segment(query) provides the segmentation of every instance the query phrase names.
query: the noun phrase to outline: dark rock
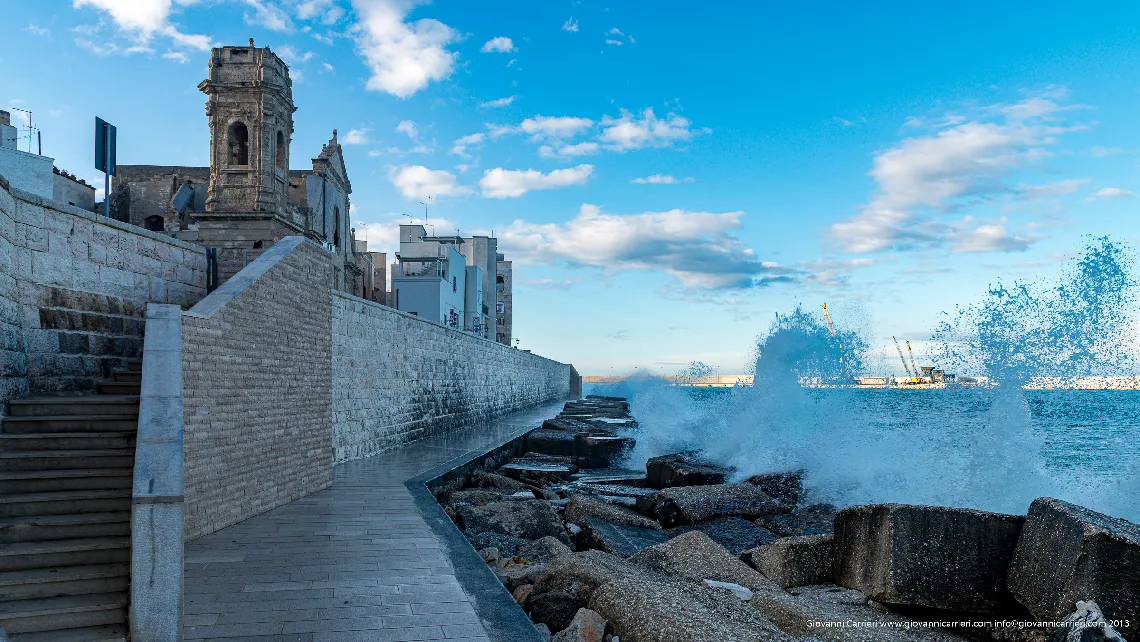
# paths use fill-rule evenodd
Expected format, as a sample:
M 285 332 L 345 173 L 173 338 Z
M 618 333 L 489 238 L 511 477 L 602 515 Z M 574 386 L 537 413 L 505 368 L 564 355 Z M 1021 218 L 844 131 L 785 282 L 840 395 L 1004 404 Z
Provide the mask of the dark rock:
M 494 569 L 496 576 L 508 590 L 513 591 L 522 585 L 532 585 L 544 570 L 544 565 L 536 563 L 532 565 L 520 557 L 515 556 L 501 561 Z
M 1094 600 L 1109 620 L 1129 620 L 1129 626 L 1120 626 L 1120 632 L 1130 639 L 1140 639 L 1140 525 L 1105 515 L 1086 508 L 1051 498 L 1039 498 L 1032 503 L 1012 560 L 1008 576 L 1010 592 L 1040 621 L 1057 621 L 1071 613 L 1079 600 Z
M 520 545 L 527 542 L 522 539 L 501 533 L 479 532 L 464 532 L 465 536 L 473 547 L 477 550 L 484 550 L 488 548 L 494 548 L 498 550 L 501 556 L 510 556 L 515 555 Z
M 859 590 L 875 601 L 977 613 L 999 613 L 1011 606 L 1012 598 L 1006 589 L 1006 573 L 1025 517 L 956 508 L 888 504 L 850 507 L 840 511 L 835 521 L 834 540 L 836 561 L 833 578 L 836 584 Z
M 774 541 L 779 538 L 769 531 L 746 520 L 736 517 L 722 517 L 692 525 L 686 525 L 670 529 L 665 533 L 671 538 L 695 530 L 699 530 L 724 547 L 732 554 L 737 555 L 746 549 L 750 549 L 765 543 Z
M 615 464 L 623 458 L 628 451 L 632 449 L 635 441 L 628 437 L 605 436 L 579 434 L 574 438 L 573 451 L 578 466 L 584 468 L 606 468 Z
M 655 572 L 668 574 L 698 582 L 708 579 L 742 585 L 754 591 L 778 588 L 774 583 L 734 556 L 706 535 L 697 530 L 672 539 L 667 542 L 650 547 L 629 558 L 629 562 Z
M 591 610 L 582 607 L 576 613 L 569 626 L 558 633 L 553 638 L 553 642 L 602 642 L 607 623 L 602 616 Z
M 568 546 L 558 539 L 554 537 L 547 536 L 519 546 L 516 554 L 520 557 L 531 562 L 545 563 L 559 556 L 572 553 L 572 551 Z
M 690 486 L 667 488 L 652 498 L 652 515 L 665 527 L 705 521 L 718 517 L 734 516 L 752 518 L 786 512 L 791 509 L 785 505 L 772 499 L 756 486 L 746 484 L 723 484 L 703 486 Z
M 564 514 L 564 519 L 569 522 L 582 524 L 587 517 L 598 518 L 616 524 L 642 528 L 660 530 L 660 525 L 655 521 L 627 508 L 611 504 L 595 498 L 583 495 L 572 496 Z
M 802 481 L 804 472 L 799 470 L 794 472 L 770 473 L 752 476 L 747 481 L 761 489 L 772 498 L 795 507 L 803 501 L 804 493 Z
M 785 514 L 761 517 L 755 522 L 781 536 L 789 536 L 827 534 L 833 533 L 834 520 L 838 511 L 835 507 L 829 504 L 815 504 Z
M 552 634 L 549 628 L 546 624 L 542 623 L 536 623 L 535 626 L 536 629 L 545 642 L 552 642 Z
M 1105 615 L 1095 601 L 1077 601 L 1076 606 L 1076 611 L 1063 618 L 1061 625 L 1048 638 L 1048 642 L 1125 642 L 1124 638 L 1107 620 Z
M 640 497 L 648 498 L 659 492 L 653 489 L 623 484 L 611 483 L 585 483 L 575 482 L 565 487 L 566 491 L 571 494 L 617 496 L 633 499 Z
M 584 594 L 580 591 L 572 592 L 555 591 L 539 594 L 532 593 L 528 601 L 529 615 L 533 621 L 547 625 L 551 631 L 560 631 L 568 627 L 579 609 L 586 605 L 593 589 Z
M 791 587 L 826 583 L 830 580 L 834 559 L 834 544 L 832 535 L 809 535 L 784 538 L 748 550 L 741 554 L 742 560 L 782 587 Z
M 582 521 L 582 533 L 575 539 L 581 548 L 594 548 L 624 558 L 634 555 L 648 547 L 668 541 L 668 538 L 661 530 L 617 524 L 589 516 Z
M 794 642 L 794 638 L 782 632 L 756 610 L 727 591 L 689 583 L 632 579 L 619 579 L 606 584 L 594 591 L 588 606 L 607 620 L 610 630 L 624 642 Z
M 494 547 L 488 547 L 478 551 L 485 563 L 493 566 L 498 564 L 501 559 L 501 554 L 498 548 Z
M 703 459 L 699 450 L 679 453 L 651 458 L 646 465 L 648 483 L 651 487 L 660 489 L 678 486 L 713 484 L 722 484 L 732 470 L 713 464 Z
M 542 430 L 558 431 L 575 435 L 579 433 L 594 434 L 599 428 L 585 421 L 568 417 L 559 417 L 554 419 L 549 419 L 543 422 Z
M 793 587 L 786 589 L 789 594 L 796 596 L 803 596 L 814 600 L 837 603 L 863 605 L 869 604 L 868 598 L 859 591 L 837 586 L 833 584 L 818 584 Z
M 559 430 L 539 429 L 528 434 L 525 439 L 525 447 L 528 452 L 566 456 L 575 456 L 575 449 L 576 433 Z
M 471 473 L 467 486 L 477 488 L 494 488 L 517 491 L 528 489 L 527 485 L 514 479 L 486 471 L 476 470 Z
M 502 474 L 530 485 L 538 487 L 567 482 L 570 480 L 572 474 L 577 471 L 577 467 L 569 457 L 559 457 L 542 455 L 535 453 L 528 453 L 523 457 L 513 459 L 498 469 Z
M 564 541 L 569 541 L 563 524 L 554 508 L 546 500 L 499 502 L 483 506 L 461 506 L 458 511 L 463 520 L 465 530 L 478 533 L 499 533 L 525 540 L 534 540 L 546 536 L 552 536 Z
M 456 508 L 465 505 L 482 506 L 493 502 L 502 500 L 505 497 L 503 493 L 490 490 L 460 490 L 451 492 L 447 500 L 446 504 Z
M 534 621 L 547 623 L 552 629 L 560 631 L 568 626 L 578 608 L 586 606 L 593 591 L 599 586 L 616 579 L 626 577 L 649 577 L 648 573 L 642 569 L 610 554 L 597 550 L 590 550 L 557 557 L 550 561 L 535 583 L 535 590 L 530 599 L 531 617 Z

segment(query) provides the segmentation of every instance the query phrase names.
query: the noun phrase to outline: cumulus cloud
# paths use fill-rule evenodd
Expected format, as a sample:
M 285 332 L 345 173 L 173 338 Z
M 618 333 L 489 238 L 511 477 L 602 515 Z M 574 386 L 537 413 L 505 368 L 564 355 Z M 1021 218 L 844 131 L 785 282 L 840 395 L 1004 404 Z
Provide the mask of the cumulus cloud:
M 387 253 L 387 258 L 389 262 L 395 261 L 395 254 L 399 249 L 399 225 L 413 223 L 423 224 L 431 230 L 433 226 L 441 230 L 455 230 L 459 225 L 449 219 L 433 217 L 426 222 L 418 218 L 412 219 L 393 213 L 386 214 L 381 216 L 382 220 L 374 222 L 361 220 L 362 216 L 356 212 L 354 206 L 353 219 L 356 229 L 356 239 L 367 241 L 369 251 Z
M 455 140 L 449 154 L 467 157 L 469 155 L 466 153 L 467 147 L 481 143 L 485 138 L 484 133 L 477 133 L 468 135 Z
M 749 287 L 794 279 L 798 273 L 795 269 L 761 260 L 731 232 L 741 227 L 742 212 L 715 213 L 678 210 L 625 215 L 605 214 L 596 205 L 584 204 L 575 218 L 564 224 L 536 224 L 519 220 L 500 232 L 499 243 L 518 263 L 550 263 L 561 261 L 577 266 L 598 268 L 611 272 L 635 270 L 640 271 L 659 271 L 676 278 L 687 287 L 709 289 Z
M 324 24 L 328 25 L 336 23 L 344 14 L 344 10 L 332 0 L 303 0 L 296 6 L 296 15 L 301 20 L 307 20 L 318 19 Z
M 599 145 L 594 142 L 584 142 L 576 144 L 563 144 L 555 146 L 549 145 L 544 145 L 539 148 L 538 152 L 540 157 L 549 159 L 577 157 L 598 153 Z
M 578 22 L 571 16 L 562 26 L 562 30 L 569 32 L 579 32 L 579 27 Z
M 594 121 L 586 118 L 570 117 L 556 117 L 537 116 L 524 120 L 519 127 L 519 131 L 531 135 L 533 140 L 539 140 L 547 138 L 559 140 L 572 137 L 594 125 Z
M 315 53 L 310 51 L 300 52 L 293 46 L 287 44 L 279 46 L 274 49 L 275 53 L 290 66 L 307 62 L 315 57 Z
M 1022 196 L 1029 199 L 1035 199 L 1072 194 L 1085 184 L 1089 182 L 1089 179 L 1068 179 L 1047 184 L 1039 185 L 1020 185 L 1015 190 Z
M 173 60 L 182 64 L 186 64 L 189 60 L 188 56 L 183 52 L 169 51 L 161 55 L 163 58 Z
M 956 235 L 956 242 L 952 247 L 952 251 L 971 253 L 1025 251 L 1032 243 L 1032 239 L 1012 235 L 1004 224 L 978 225 L 975 229 L 965 231 Z
M 480 107 L 489 108 L 505 107 L 513 103 L 517 96 L 510 96 L 480 103 Z
M 369 140 L 368 136 L 369 128 L 350 129 L 346 134 L 339 138 L 339 143 L 347 145 L 357 145 L 368 144 Z
M 91 7 L 107 13 L 118 28 L 135 43 L 126 49 L 107 42 L 100 43 L 84 37 L 76 37 L 76 43 L 101 54 L 122 52 L 127 53 L 150 51 L 148 45 L 156 35 L 167 37 L 177 46 L 205 51 L 209 51 L 212 45 L 209 36 L 183 33 L 169 21 L 171 10 L 171 0 L 134 0 L 130 2 L 124 2 L 120 0 L 73 0 L 72 6 L 77 9 L 85 7 Z
M 670 113 L 664 118 L 657 118 L 651 108 L 642 111 L 641 118 L 626 110 L 621 110 L 621 116 L 617 118 L 606 116 L 601 120 L 602 132 L 599 139 L 607 149 L 621 152 L 648 147 L 668 147 L 679 141 L 688 141 L 693 135 L 690 121 L 682 116 Z
M 401 98 L 406 98 L 425 88 L 430 82 L 443 80 L 451 75 L 458 55 L 446 47 L 461 39 L 460 33 L 440 21 L 426 18 L 411 22 L 404 21 L 411 9 L 423 0 L 352 0 L 359 22 L 354 29 L 357 47 L 371 73 L 366 86 L 369 90 L 382 91 Z
M 629 182 L 636 184 L 666 184 L 689 183 L 695 182 L 695 178 L 687 177 L 679 179 L 671 175 L 656 174 L 651 176 L 636 178 Z
M 396 132 L 405 134 L 413 140 L 418 139 L 418 130 L 415 122 L 411 120 L 402 120 L 395 129 Z
M 484 53 L 508 53 L 516 51 L 515 46 L 510 38 L 499 36 L 488 41 L 481 47 L 480 51 Z
M 1135 191 L 1119 188 L 1111 187 L 1107 187 L 1098 190 L 1089 195 L 1085 200 L 1090 202 L 1096 200 L 1111 198 L 1127 198 L 1136 197 Z
M 244 14 L 243 19 L 247 24 L 281 32 L 291 31 L 293 27 L 292 22 L 288 15 L 278 6 L 258 0 L 244 0 L 244 3 L 253 11 Z
M 876 193 L 857 215 L 832 226 L 830 234 L 846 251 L 860 253 L 942 246 L 954 242 L 958 247 L 987 248 L 1003 251 L 1022 247 L 1016 237 L 1005 243 L 992 242 L 999 230 L 991 228 L 975 234 L 977 241 L 961 241 L 959 228 L 934 220 L 930 214 L 951 212 L 974 203 L 1019 192 L 1016 188 L 1006 184 L 1005 179 L 1012 171 L 1032 166 L 1049 156 L 1060 135 L 1079 128 L 1061 123 L 1061 113 L 1074 108 L 1060 103 L 1068 92 L 1052 89 L 1028 97 L 1016 103 L 992 106 L 973 119 L 954 116 L 942 119 L 931 134 L 910 138 L 876 155 L 870 173 L 878 185 Z
M 522 170 L 508 170 L 497 168 L 485 171 L 479 183 L 482 190 L 482 196 L 486 198 L 512 198 L 521 196 L 528 191 L 550 189 L 584 184 L 593 171 L 593 165 L 583 164 L 576 167 L 556 170 L 546 173 L 534 169 Z
M 405 198 L 415 200 L 422 200 L 428 197 L 455 196 L 469 195 L 473 191 L 468 187 L 458 185 L 455 175 L 445 170 L 432 170 L 420 165 L 393 167 L 389 173 L 389 179 Z

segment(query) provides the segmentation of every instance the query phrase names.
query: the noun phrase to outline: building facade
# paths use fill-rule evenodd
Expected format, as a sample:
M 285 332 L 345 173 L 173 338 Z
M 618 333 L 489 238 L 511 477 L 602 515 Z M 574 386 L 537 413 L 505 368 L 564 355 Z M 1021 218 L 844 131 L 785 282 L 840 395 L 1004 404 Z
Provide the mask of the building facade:
M 496 260 L 495 295 L 497 320 L 495 340 L 502 344 L 510 346 L 512 341 L 513 308 L 512 283 L 513 278 L 512 269 L 512 262 L 505 259 L 503 254 L 497 253 Z
M 493 339 L 495 330 L 497 316 L 494 301 L 491 295 L 495 292 L 495 283 L 497 252 L 497 238 L 485 236 L 474 236 L 465 239 L 460 251 L 464 254 L 468 266 L 476 266 L 480 268 L 482 283 L 481 287 L 484 299 L 482 306 L 477 309 L 469 309 L 469 314 L 478 313 L 479 317 L 472 320 L 471 326 L 478 326 L 480 330 L 480 336 Z
M 464 241 L 458 237 L 428 237 L 423 225 L 400 225 L 400 250 L 397 254 L 396 270 L 391 276 L 394 307 L 432 322 L 457 329 L 464 329 L 467 281 L 466 260 L 457 248 Z

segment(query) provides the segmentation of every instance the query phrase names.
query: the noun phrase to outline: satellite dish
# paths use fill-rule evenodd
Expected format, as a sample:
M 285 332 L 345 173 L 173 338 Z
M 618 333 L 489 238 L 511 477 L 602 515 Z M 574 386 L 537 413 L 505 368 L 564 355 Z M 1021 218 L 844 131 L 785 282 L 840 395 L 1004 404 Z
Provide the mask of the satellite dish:
M 183 214 L 186 210 L 192 201 L 194 193 L 193 187 L 188 184 L 183 184 L 176 194 L 173 200 L 173 205 L 178 214 Z

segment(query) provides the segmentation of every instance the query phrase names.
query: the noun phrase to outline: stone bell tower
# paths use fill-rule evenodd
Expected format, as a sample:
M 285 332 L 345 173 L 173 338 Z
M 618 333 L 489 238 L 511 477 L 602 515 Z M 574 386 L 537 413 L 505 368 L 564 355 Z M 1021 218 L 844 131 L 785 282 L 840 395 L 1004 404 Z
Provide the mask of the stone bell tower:
M 291 82 L 287 65 L 267 47 L 256 48 L 251 37 L 248 47 L 226 46 L 212 50 L 207 79 L 198 88 L 208 96 L 206 107 L 211 132 L 210 153 L 210 180 L 205 208 L 207 212 L 228 213 L 269 213 L 284 217 L 288 207 L 289 144 L 293 131 L 293 114 L 296 110 L 292 99 Z

